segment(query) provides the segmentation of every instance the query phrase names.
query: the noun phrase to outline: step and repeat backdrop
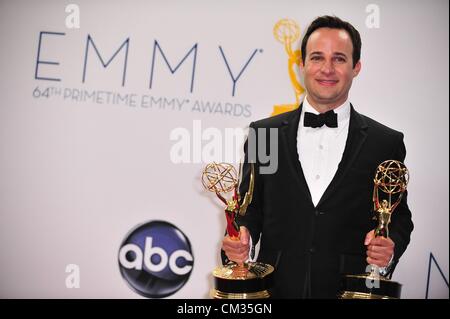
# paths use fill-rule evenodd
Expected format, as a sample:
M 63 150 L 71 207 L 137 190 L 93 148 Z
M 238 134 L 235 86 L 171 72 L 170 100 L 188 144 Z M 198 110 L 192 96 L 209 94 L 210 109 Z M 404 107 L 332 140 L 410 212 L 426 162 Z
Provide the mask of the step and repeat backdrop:
M 331 14 L 351 22 L 362 35 L 362 71 L 353 83 L 350 100 L 358 111 L 404 133 L 407 150 L 406 164 L 410 170 L 409 201 L 415 225 L 410 245 L 399 264 L 392 279 L 403 283 L 403 298 L 448 298 L 449 258 L 449 151 L 449 62 L 449 17 L 447 1 L 366 1 L 354 0 L 332 1 L 200 1 L 149 1 L 13 1 L 1 0 L 0 8 L 0 298 L 208 298 L 213 283 L 211 272 L 221 262 L 219 251 L 226 224 L 222 203 L 202 186 L 201 175 L 205 165 L 214 160 L 237 164 L 242 156 L 242 146 L 250 122 L 296 107 L 305 94 L 298 69 L 299 42 L 310 22 L 317 16 Z

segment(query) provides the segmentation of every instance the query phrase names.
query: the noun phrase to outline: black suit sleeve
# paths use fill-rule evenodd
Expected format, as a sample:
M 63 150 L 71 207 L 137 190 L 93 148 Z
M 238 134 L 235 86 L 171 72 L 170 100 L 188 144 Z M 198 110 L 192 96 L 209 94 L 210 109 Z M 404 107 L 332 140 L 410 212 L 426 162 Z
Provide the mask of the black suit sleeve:
M 256 158 L 252 158 L 257 154 L 257 131 L 251 122 L 249 131 L 253 131 L 256 138 L 252 138 L 252 133 L 250 133 L 244 145 L 244 149 L 245 155 L 242 172 L 242 178 L 239 190 L 242 198 L 249 189 L 250 174 L 251 172 L 251 165 L 253 162 L 255 175 L 254 184 L 254 190 L 252 202 L 250 203 L 244 216 L 238 216 L 237 222 L 239 226 L 245 226 L 249 231 L 252 238 L 253 245 L 256 245 L 259 240 L 262 226 L 262 214 L 261 210 L 262 204 L 262 179 L 259 173 L 259 164 Z
M 251 171 L 251 162 L 254 166 L 255 178 L 253 198 L 251 203 L 250 203 L 244 216 L 238 215 L 236 221 L 239 226 L 244 226 L 249 230 L 252 240 L 253 247 L 252 248 L 252 255 L 254 252 L 254 248 L 259 240 L 261 230 L 262 216 L 260 211 L 261 203 L 261 188 L 262 190 L 261 179 L 259 176 L 259 165 L 256 158 L 252 158 L 249 155 L 249 148 L 254 148 L 250 153 L 257 154 L 256 146 L 257 144 L 256 130 L 251 122 L 249 130 L 253 130 L 255 133 L 254 138 L 247 138 L 244 145 L 244 151 L 245 155 L 242 170 L 242 176 L 239 191 L 242 199 L 244 197 L 249 188 L 250 175 Z M 229 260 L 222 249 L 221 253 L 222 263 L 227 264 Z
M 414 227 L 411 217 L 411 212 L 408 206 L 407 201 L 408 194 L 406 190 L 400 203 L 397 207 L 392 214 L 391 219 L 391 223 L 389 226 L 389 236 L 395 244 L 394 253 L 394 266 L 398 263 L 399 258 L 403 255 L 410 241 L 410 235 Z M 403 140 L 403 135 L 402 135 L 399 143 L 392 157 L 394 159 L 404 162 L 406 155 L 406 149 Z

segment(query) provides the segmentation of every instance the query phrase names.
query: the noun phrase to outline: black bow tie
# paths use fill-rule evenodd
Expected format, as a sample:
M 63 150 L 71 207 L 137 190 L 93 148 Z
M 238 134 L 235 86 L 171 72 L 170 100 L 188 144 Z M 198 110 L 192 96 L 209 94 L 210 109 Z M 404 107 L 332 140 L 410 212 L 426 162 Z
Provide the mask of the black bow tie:
M 304 117 L 304 125 L 305 127 L 309 127 L 316 128 L 321 127 L 325 124 L 327 126 L 331 128 L 335 128 L 338 127 L 337 118 L 337 114 L 332 110 L 329 111 L 325 113 L 322 113 L 317 115 L 309 112 L 305 112 Z

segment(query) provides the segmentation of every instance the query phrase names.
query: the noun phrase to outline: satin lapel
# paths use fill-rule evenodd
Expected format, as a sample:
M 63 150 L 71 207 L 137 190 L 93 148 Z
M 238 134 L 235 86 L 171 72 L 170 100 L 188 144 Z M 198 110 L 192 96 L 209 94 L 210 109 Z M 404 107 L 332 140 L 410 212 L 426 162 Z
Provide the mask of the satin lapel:
M 359 152 L 367 136 L 367 125 L 363 117 L 358 113 L 354 109 L 351 104 L 351 115 L 350 119 L 348 136 L 342 159 L 338 166 L 337 172 L 321 198 L 317 206 L 321 205 L 325 201 L 334 193 L 345 176 L 351 167 Z
M 305 179 L 299 158 L 297 150 L 297 143 L 298 129 L 302 107 L 302 103 L 299 108 L 294 112 L 292 114 L 291 118 L 284 122 L 281 131 L 282 142 L 287 146 L 287 157 L 291 166 L 291 170 L 293 174 L 299 183 L 302 190 L 312 202 L 311 195 Z

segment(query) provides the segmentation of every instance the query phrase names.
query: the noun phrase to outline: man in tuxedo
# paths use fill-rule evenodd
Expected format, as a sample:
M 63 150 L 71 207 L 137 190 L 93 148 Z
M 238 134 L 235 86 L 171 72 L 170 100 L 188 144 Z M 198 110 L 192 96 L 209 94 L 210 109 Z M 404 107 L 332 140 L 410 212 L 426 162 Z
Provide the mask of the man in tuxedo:
M 406 152 L 402 134 L 358 113 L 347 98 L 353 80 L 361 70 L 360 54 L 361 50 L 361 41 L 359 33 L 352 25 L 336 17 L 324 16 L 312 21 L 302 41 L 302 72 L 306 89 L 306 96 L 299 108 L 293 111 L 251 123 L 250 127 L 256 130 L 256 139 L 265 138 L 268 147 L 270 138 L 277 138 L 278 166 L 274 174 L 262 174 L 260 168 L 265 165 L 256 159 L 255 168 L 255 188 L 252 202 L 249 206 L 245 215 L 237 220 L 240 227 L 240 240 L 234 240 L 227 236 L 223 239 L 222 249 L 227 259 L 240 263 L 247 260 L 255 244 L 260 241 L 259 261 L 275 266 L 275 281 L 272 293 L 274 298 L 336 298 L 339 288 L 339 280 L 343 274 L 365 274 L 367 264 L 376 264 L 389 276 L 408 245 L 413 227 L 406 193 L 394 212 L 389 226 L 390 238 L 374 237 L 373 205 L 372 200 L 373 180 L 377 165 L 388 159 L 404 161 Z M 249 163 L 244 165 L 241 195 L 246 192 L 249 182 Z M 267 129 L 264 137 L 258 135 L 260 127 Z M 277 135 L 270 137 L 270 128 L 277 128 Z M 245 145 L 246 159 L 248 163 L 248 144 L 248 140 Z

